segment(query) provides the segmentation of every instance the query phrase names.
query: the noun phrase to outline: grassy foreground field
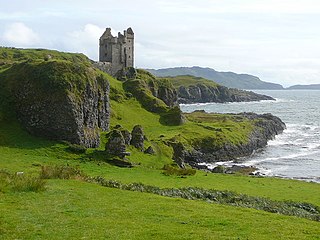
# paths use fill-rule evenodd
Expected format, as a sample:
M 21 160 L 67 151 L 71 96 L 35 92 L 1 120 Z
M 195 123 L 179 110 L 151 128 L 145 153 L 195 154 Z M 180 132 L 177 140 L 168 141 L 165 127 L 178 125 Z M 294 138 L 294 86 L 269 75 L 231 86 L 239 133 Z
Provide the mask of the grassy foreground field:
M 311 221 L 253 210 L 206 203 L 206 202 L 167 198 L 150 194 L 138 193 L 105 188 L 91 184 L 68 180 L 50 180 L 47 191 L 40 193 L 13 193 L 2 195 L 0 202 L 1 206 L 0 231 L 3 239 L 166 239 L 296 239 L 319 239 L 319 223 Z
M 205 201 L 166 197 L 148 193 L 136 192 L 105 187 L 80 180 L 64 180 L 54 179 L 46 180 L 45 190 L 39 192 L 9 189 L 1 177 L 1 172 L 10 173 L 23 172 L 27 176 L 38 176 L 42 166 L 60 165 L 77 167 L 85 174 L 91 177 L 100 176 L 104 178 L 119 181 L 125 184 L 138 183 L 164 188 L 199 187 L 207 189 L 225 190 L 256 197 L 262 197 L 278 201 L 306 202 L 320 207 L 320 184 L 272 178 L 262 178 L 237 175 L 215 174 L 197 171 L 195 175 L 184 177 L 172 175 L 168 176 L 163 174 L 162 166 L 172 163 L 172 149 L 163 142 L 177 139 L 187 145 L 189 141 L 198 136 L 211 136 L 206 128 L 220 128 L 222 141 L 228 140 L 233 143 L 245 141 L 251 125 L 246 122 L 234 122 L 230 116 L 215 116 L 215 121 L 204 123 L 190 121 L 198 115 L 189 116 L 189 120 L 183 126 L 167 126 L 160 123 L 160 115 L 146 110 L 139 101 L 127 97 L 121 82 L 107 76 L 110 82 L 111 88 L 111 128 L 118 124 L 130 131 L 136 123 L 142 125 L 148 138 L 145 145 L 155 147 L 156 155 L 145 154 L 132 147 L 127 147 L 131 154 L 129 161 L 133 164 L 134 168 L 121 168 L 116 166 L 105 157 L 104 146 L 107 137 L 102 132 L 102 143 L 98 149 L 87 149 L 85 153 L 72 153 L 67 143 L 51 141 L 31 136 L 23 130 L 13 116 L 7 115 L 9 109 L 0 109 L 0 239 L 178 239 L 320 239 L 320 222 L 292 216 L 287 216 L 253 209 L 230 206 Z M 30 56 L 21 55 L 21 61 Z M 67 59 L 69 55 L 60 55 Z M 82 61 L 81 56 L 75 60 Z
M 47 180 L 46 190 L 42 192 L 0 192 L 0 239 L 161 239 L 165 238 L 172 239 L 320 239 L 320 223 L 302 218 L 279 215 L 251 209 L 221 205 L 199 201 L 170 198 L 151 194 L 106 188 L 95 184 L 72 180 Z M 312 203 L 320 207 L 320 188 L 319 184 L 271 178 L 260 178 L 237 175 L 209 174 L 199 171 L 195 175 L 184 178 L 176 176 L 166 176 L 162 174 L 161 168 L 165 162 L 169 162 L 166 156 L 146 158 L 144 153 L 134 152 L 132 161 L 142 163 L 132 168 L 120 168 L 103 161 L 89 159 L 85 156 L 68 152 L 66 144 L 53 142 L 33 137 L 22 131 L 17 123 L 2 121 L 0 131 L 3 141 L 0 147 L 0 168 L 12 173 L 22 171 L 28 174 L 37 175 L 40 170 L 40 165 L 66 165 L 77 166 L 89 176 L 101 176 L 126 183 L 139 182 L 155 186 L 176 188 L 191 186 L 209 189 L 228 190 L 255 196 L 266 197 L 275 200 L 287 200 Z

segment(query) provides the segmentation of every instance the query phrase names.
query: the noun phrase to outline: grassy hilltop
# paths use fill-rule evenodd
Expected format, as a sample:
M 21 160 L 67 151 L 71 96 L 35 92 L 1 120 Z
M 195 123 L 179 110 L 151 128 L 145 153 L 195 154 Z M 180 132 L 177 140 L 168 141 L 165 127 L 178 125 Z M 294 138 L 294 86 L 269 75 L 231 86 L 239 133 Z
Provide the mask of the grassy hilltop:
M 0 222 L 0 239 L 7 239 L 174 239 L 320 239 L 320 222 L 305 215 L 311 212 L 316 216 L 320 206 L 320 184 L 272 178 L 251 177 L 238 174 L 216 174 L 199 171 L 181 171 L 172 160 L 173 150 L 171 145 L 180 142 L 188 150 L 200 141 L 210 139 L 210 147 L 218 147 L 226 143 L 235 145 L 249 142 L 250 133 L 256 128 L 255 122 L 232 115 L 194 113 L 185 115 L 184 124 L 176 121 L 180 114 L 179 110 L 166 101 L 171 92 L 171 83 L 156 78 L 143 70 L 139 70 L 135 79 L 124 80 L 120 81 L 97 70 L 91 70 L 110 83 L 110 130 L 119 125 L 131 131 L 135 125 L 140 124 L 144 129 L 146 137 L 145 147 L 152 146 L 156 154 L 146 154 L 131 146 L 127 146 L 127 151 L 132 152 L 127 161 L 134 167 L 119 167 L 116 161 L 105 154 L 106 132 L 102 131 L 99 148 L 86 148 L 61 141 L 50 140 L 30 135 L 21 125 L 14 112 L 15 102 L 10 84 L 24 78 L 9 71 L 26 62 L 32 64 L 58 63 L 73 68 L 80 66 L 87 71 L 93 69 L 90 60 L 83 55 L 44 50 L 24 50 L 0 48 Z M 182 197 L 185 190 L 197 191 L 217 190 L 223 200 L 220 205 L 213 197 L 210 201 L 202 194 Z M 69 79 L 80 76 L 64 68 L 59 68 L 60 73 L 67 73 Z M 172 192 L 183 194 L 172 198 Z M 152 194 L 145 189 L 155 189 Z M 167 192 L 162 197 L 159 192 Z M 21 176 L 15 172 L 24 172 Z M 291 214 L 292 209 L 297 212 Z

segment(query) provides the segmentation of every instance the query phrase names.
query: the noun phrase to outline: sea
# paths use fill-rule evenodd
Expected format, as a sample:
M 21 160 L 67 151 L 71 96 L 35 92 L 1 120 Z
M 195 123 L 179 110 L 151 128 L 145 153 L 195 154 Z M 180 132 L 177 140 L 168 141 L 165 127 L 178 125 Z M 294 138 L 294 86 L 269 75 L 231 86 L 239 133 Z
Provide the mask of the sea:
M 281 118 L 286 125 L 286 130 L 281 134 L 276 136 L 274 140 L 270 140 L 266 147 L 256 152 L 251 156 L 241 159 L 241 163 L 229 162 L 221 162 L 208 166 L 212 168 L 218 165 L 233 165 L 238 164 L 248 166 L 256 166 L 261 174 L 268 176 L 272 176 L 316 182 L 320 183 L 320 90 L 255 90 L 254 92 L 271 96 L 277 100 L 273 101 L 246 102 L 234 103 L 216 103 L 194 104 L 184 104 L 180 106 L 183 112 L 191 112 L 197 110 L 205 110 L 206 112 L 227 113 L 253 112 L 258 113 L 270 113 Z

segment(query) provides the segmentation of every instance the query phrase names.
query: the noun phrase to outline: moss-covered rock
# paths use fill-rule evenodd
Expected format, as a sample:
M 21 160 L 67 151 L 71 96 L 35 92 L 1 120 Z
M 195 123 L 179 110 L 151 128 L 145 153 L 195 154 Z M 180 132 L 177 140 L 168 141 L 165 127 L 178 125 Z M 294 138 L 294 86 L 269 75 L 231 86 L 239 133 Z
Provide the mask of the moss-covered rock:
M 3 89 L 9 96 L 8 104 L 15 109 L 16 114 L 21 123 L 31 134 L 51 139 L 64 140 L 88 147 L 97 147 L 100 142 L 100 130 L 107 131 L 109 126 L 109 83 L 104 75 L 91 67 L 89 61 L 85 58 L 79 58 L 79 55 L 61 53 L 61 57 L 57 52 L 53 52 L 51 59 L 41 59 L 39 56 L 42 51 L 33 50 L 35 51 L 28 50 L 28 57 L 34 56 L 34 59 L 30 59 L 23 61 L 27 51 L 14 49 L 12 51 L 6 50 L 1 53 L 8 56 L 8 61 L 12 62 L 0 74 L 0 84 Z
M 151 74 L 143 70 L 138 69 L 135 78 L 123 78 L 128 80 L 126 80 L 123 85 L 126 91 L 130 92 L 141 104 L 145 108 L 149 111 L 157 113 L 162 113 L 167 111 L 169 107 L 178 106 L 177 99 L 177 94 L 175 90 L 170 82 L 166 80 L 160 80 L 156 78 Z
M 144 133 L 143 129 L 141 125 L 135 125 L 131 133 L 132 138 L 131 139 L 131 145 L 138 149 L 142 151 L 144 150 L 144 139 L 145 141 Z
M 182 112 L 178 106 L 171 108 L 167 110 L 167 112 L 161 114 L 160 119 L 160 121 L 163 125 L 174 126 L 182 125 L 185 121 L 186 120 Z
M 105 150 L 107 154 L 118 157 L 123 158 L 127 155 L 126 150 L 126 145 L 125 140 L 120 130 L 116 129 L 113 129 L 107 136 L 107 142 L 105 146 Z

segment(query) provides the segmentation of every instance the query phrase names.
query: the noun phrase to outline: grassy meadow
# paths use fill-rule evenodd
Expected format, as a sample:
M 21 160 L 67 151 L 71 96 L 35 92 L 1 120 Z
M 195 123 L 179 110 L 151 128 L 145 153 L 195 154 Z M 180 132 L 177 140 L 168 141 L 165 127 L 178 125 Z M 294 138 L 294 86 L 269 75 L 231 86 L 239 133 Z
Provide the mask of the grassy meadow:
M 187 146 L 198 137 L 209 137 L 217 133 L 219 141 L 227 141 L 236 144 L 246 141 L 252 125 L 248 122 L 234 121 L 233 115 L 210 115 L 211 120 L 203 119 L 201 113 L 186 116 L 186 124 L 179 126 L 169 126 L 161 124 L 160 115 L 146 110 L 135 98 L 127 96 L 122 83 L 106 75 L 111 85 L 111 129 L 118 124 L 131 131 L 134 125 L 139 124 L 143 126 L 147 139 L 144 147 L 153 146 L 156 152 L 154 155 L 146 154 L 132 147 L 127 149 L 131 154 L 128 159 L 134 167 L 129 168 L 119 167 L 107 158 L 104 149 L 106 133 L 101 134 L 101 146 L 96 149 L 88 149 L 84 152 L 75 152 L 68 143 L 47 140 L 29 135 L 4 105 L 0 103 L 0 239 L 217 239 L 320 239 L 320 222 L 296 216 L 291 216 L 243 207 L 218 204 L 213 201 L 189 200 L 177 197 L 160 196 L 156 194 L 105 187 L 93 182 L 88 182 L 82 177 L 74 177 L 62 179 L 39 178 L 42 169 L 47 166 L 63 166 L 77 169 L 87 178 L 100 176 L 104 179 L 118 181 L 124 184 L 139 183 L 161 188 L 185 188 L 190 187 L 234 192 L 240 194 L 282 202 L 308 203 L 320 208 L 320 184 L 291 180 L 246 176 L 238 174 L 215 174 L 197 170 L 195 175 L 187 176 L 167 175 L 163 174 L 163 166 L 172 164 L 172 148 L 164 143 L 178 140 Z M 62 56 L 69 60 L 70 56 L 52 52 L 52 56 Z M 27 59 L 30 55 L 17 55 L 17 59 Z M 32 51 L 25 54 L 42 54 Z M 15 55 L 10 55 L 9 59 L 13 61 Z M 22 176 L 17 175 L 16 172 L 23 172 Z M 77 61 L 82 58 L 78 56 Z

